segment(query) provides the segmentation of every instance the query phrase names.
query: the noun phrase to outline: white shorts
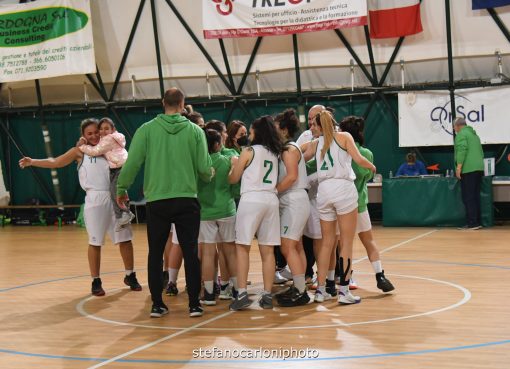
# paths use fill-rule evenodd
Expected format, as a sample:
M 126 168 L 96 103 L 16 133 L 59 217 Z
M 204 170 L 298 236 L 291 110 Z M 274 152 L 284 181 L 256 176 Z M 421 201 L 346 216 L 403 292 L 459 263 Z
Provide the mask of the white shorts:
M 200 229 L 198 243 L 208 243 L 213 244 L 219 242 L 235 242 L 235 215 L 230 217 L 215 220 L 201 221 L 200 224 Z
M 280 204 L 279 208 L 280 214 L 280 237 L 298 241 L 300 241 L 306 224 L 309 218 L 310 212 L 310 204 L 306 190 L 298 190 L 294 191 L 289 191 L 279 198 Z
M 96 246 L 103 246 L 105 241 L 105 234 L 107 233 L 114 244 L 130 241 L 132 240 L 132 235 L 131 226 L 128 225 L 118 232 L 115 232 L 115 226 L 117 221 L 113 208 L 110 192 L 108 191 L 88 191 L 85 198 L 84 215 L 85 224 L 89 239 L 89 245 Z
M 280 230 L 279 207 L 279 202 L 276 194 L 268 192 L 249 192 L 242 195 L 240 200 L 236 218 L 235 231 L 236 229 L 236 243 L 243 245 L 251 245 L 254 236 L 257 235 L 258 243 L 262 245 L 280 245 Z
M 319 183 L 317 199 L 317 206 L 320 219 L 326 221 L 332 221 L 337 220 L 337 215 L 343 215 L 349 213 L 358 208 L 358 194 L 354 182 L 346 180 L 336 179 L 329 179 Z
M 310 200 L 310 215 L 307 221 L 303 234 L 307 237 L 316 240 L 322 239 L 322 235 L 320 221 L 319 213 L 317 207 L 317 201 L 315 198 Z M 340 233 L 338 223 L 337 225 L 337 231 L 336 233 L 338 237 Z
M 370 218 L 368 210 L 363 211 L 365 212 L 359 213 L 358 214 L 357 221 L 357 225 L 356 232 L 357 234 L 371 230 L 372 227 Z

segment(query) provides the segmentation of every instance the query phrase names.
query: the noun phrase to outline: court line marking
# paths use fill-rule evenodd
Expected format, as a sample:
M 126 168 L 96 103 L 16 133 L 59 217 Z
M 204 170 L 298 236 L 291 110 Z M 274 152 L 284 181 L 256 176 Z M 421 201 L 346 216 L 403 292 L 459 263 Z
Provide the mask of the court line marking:
M 409 319 L 431 315 L 454 309 L 468 302 L 472 296 L 470 291 L 464 287 L 451 282 L 424 277 L 396 274 L 387 274 L 387 276 L 393 276 L 403 278 L 408 278 L 422 280 L 446 285 L 460 290 L 463 294 L 462 299 L 453 304 L 426 312 L 390 318 L 367 321 L 347 323 L 344 322 L 332 324 L 314 325 L 283 327 L 231 327 L 227 328 L 223 327 L 207 328 L 195 327 L 197 328 L 190 327 L 186 328 L 169 326 L 156 326 L 124 322 L 117 321 L 103 318 L 87 313 L 84 308 L 85 303 L 95 297 L 88 297 L 80 301 L 76 306 L 76 309 L 83 317 L 98 321 L 102 323 L 122 326 L 153 329 L 166 330 L 223 331 L 241 332 L 244 331 L 259 331 L 263 330 L 274 331 L 279 331 L 300 330 L 318 328 L 328 328 L 352 326 L 384 323 L 389 322 Z M 371 275 L 372 273 L 359 272 L 358 274 L 366 274 Z M 314 302 L 307 304 L 314 306 Z
M 510 340 L 505 340 L 501 341 L 494 341 L 469 345 L 448 347 L 444 348 L 413 351 L 407 351 L 390 353 L 346 356 L 330 357 L 315 359 L 314 360 L 328 361 L 358 359 L 366 359 L 382 357 L 393 357 L 409 355 L 421 355 L 431 353 L 439 353 L 453 351 L 466 350 L 499 345 L 510 344 Z M 0 353 L 50 359 L 81 361 L 102 361 L 107 360 L 104 358 L 78 357 L 33 353 L 12 350 L 0 349 Z M 167 364 L 183 364 L 202 365 L 208 361 L 178 360 L 138 359 L 121 359 L 117 362 L 128 363 L 144 363 Z M 471 267 L 494 268 L 509 270 L 509 267 L 479 264 L 465 264 L 459 263 L 457 264 L 453 262 L 449 264 Z M 288 359 L 279 361 L 275 360 L 272 362 L 279 362 L 305 360 L 306 359 Z M 252 362 L 243 358 L 242 363 Z M 221 363 L 220 361 L 214 360 L 209 363 Z M 264 363 L 269 363 L 269 360 L 258 361 Z M 424 261 L 427 263 L 436 263 L 433 261 Z M 395 262 L 400 260 L 391 260 Z M 233 362 L 232 359 L 227 362 Z M 419 260 L 415 262 L 423 262 Z
M 100 363 L 92 366 L 87 369 L 94 369 L 105 366 L 118 360 L 149 348 L 178 336 L 186 333 L 196 328 L 222 318 L 229 315 L 234 312 L 229 311 L 220 315 L 204 321 L 198 323 L 187 328 L 183 330 L 166 336 L 154 341 L 131 350 L 107 360 Z
M 409 243 L 414 241 L 428 236 L 429 235 L 440 231 L 440 229 L 435 229 L 419 235 L 410 239 L 403 241 L 397 244 L 384 249 L 379 251 L 379 254 L 382 254 Z M 364 257 L 357 259 L 353 261 L 353 264 L 356 264 L 362 261 L 367 260 L 368 260 L 368 255 L 364 256 Z

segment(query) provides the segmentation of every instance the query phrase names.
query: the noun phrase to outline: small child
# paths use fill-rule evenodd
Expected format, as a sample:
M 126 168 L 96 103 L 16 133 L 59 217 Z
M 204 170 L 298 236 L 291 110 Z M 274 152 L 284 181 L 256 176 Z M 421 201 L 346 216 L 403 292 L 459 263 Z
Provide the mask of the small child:
M 128 157 L 128 153 L 125 148 L 126 143 L 125 136 L 116 130 L 115 125 L 111 119 L 107 118 L 102 118 L 99 122 L 99 130 L 101 138 L 99 142 L 96 146 L 85 145 L 85 144 L 79 146 L 80 151 L 92 157 L 104 155 L 110 167 L 110 192 L 113 204 L 115 215 L 118 220 L 115 231 L 119 231 L 134 219 L 134 214 L 130 212 L 129 207 L 128 210 L 123 209 L 118 206 L 116 200 L 116 190 L 118 177 L 121 169 Z

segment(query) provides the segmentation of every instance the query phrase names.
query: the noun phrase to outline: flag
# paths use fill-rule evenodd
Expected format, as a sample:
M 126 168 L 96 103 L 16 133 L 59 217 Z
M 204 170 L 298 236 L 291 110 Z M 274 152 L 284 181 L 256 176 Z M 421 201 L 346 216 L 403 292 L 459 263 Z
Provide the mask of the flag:
M 473 0 L 472 3 L 472 10 L 499 7 L 507 5 L 510 5 L 510 0 Z
M 416 34 L 422 32 L 422 27 L 420 13 L 420 0 L 369 0 L 370 36 L 372 38 L 387 38 L 398 37 Z

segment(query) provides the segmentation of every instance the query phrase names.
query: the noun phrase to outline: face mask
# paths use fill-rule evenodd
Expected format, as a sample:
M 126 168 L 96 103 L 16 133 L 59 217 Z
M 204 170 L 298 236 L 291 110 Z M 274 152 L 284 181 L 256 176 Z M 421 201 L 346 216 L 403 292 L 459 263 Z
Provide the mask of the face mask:
M 248 138 L 247 136 L 243 136 L 237 139 L 237 144 L 240 146 L 247 146 L 249 143 Z

